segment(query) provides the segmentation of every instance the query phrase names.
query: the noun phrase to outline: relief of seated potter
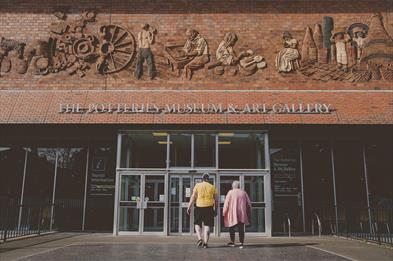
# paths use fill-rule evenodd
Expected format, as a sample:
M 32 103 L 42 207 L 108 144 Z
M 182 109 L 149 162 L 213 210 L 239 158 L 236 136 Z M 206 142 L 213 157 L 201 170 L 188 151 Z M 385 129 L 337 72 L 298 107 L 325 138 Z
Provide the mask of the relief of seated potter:
M 210 58 L 208 46 L 206 39 L 197 31 L 193 29 L 188 29 L 186 32 L 186 41 L 184 45 L 165 45 L 165 54 L 167 61 L 169 65 L 173 71 L 177 70 L 180 75 L 180 69 L 184 69 L 186 78 L 191 80 L 194 72 L 195 71 L 204 67 L 204 65 L 210 61 Z
M 214 69 L 215 74 L 222 75 L 226 70 L 229 75 L 235 75 L 239 69 L 245 75 L 250 75 L 256 72 L 257 69 L 266 67 L 263 57 L 259 55 L 254 55 L 254 52 L 252 50 L 242 51 L 237 55 L 234 49 L 234 47 L 238 40 L 237 34 L 233 32 L 225 33 L 224 39 L 219 45 L 216 51 L 216 61 L 209 65 L 207 69 Z

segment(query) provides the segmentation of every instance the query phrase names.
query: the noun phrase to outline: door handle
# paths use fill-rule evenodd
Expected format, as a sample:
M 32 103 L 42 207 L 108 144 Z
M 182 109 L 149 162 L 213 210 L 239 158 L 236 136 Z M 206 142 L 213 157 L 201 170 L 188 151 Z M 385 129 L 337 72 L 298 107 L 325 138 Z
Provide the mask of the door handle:
M 140 197 L 137 197 L 136 200 L 136 204 L 138 205 L 136 205 L 138 209 L 141 209 L 142 207 L 141 201 Z

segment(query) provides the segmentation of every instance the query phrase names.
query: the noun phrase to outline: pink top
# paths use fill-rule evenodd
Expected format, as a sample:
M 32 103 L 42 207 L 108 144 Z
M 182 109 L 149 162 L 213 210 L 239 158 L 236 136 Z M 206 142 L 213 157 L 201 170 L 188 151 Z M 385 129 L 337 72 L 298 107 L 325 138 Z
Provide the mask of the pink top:
M 224 223 L 225 227 L 232 227 L 240 222 L 248 225 L 251 214 L 251 203 L 249 197 L 246 192 L 240 189 L 231 189 L 227 194 L 225 200 L 223 209 Z

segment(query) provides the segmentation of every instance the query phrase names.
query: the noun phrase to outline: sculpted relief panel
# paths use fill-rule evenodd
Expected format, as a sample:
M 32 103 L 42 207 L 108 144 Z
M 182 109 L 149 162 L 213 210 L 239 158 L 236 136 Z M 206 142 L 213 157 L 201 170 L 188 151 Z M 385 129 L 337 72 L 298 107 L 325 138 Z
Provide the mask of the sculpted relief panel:
M 303 39 L 299 39 L 299 32 L 284 31 L 276 33 L 281 34 L 281 41 L 279 45 L 257 40 L 251 45 L 243 45 L 239 38 L 239 32 L 232 30 L 217 32 L 216 38 L 222 39 L 216 46 L 196 24 L 182 33 L 182 41 L 174 41 L 166 35 L 161 37 L 159 26 L 141 22 L 138 30 L 132 33 L 127 24 L 118 23 L 99 24 L 97 31 L 91 30 L 92 25 L 97 25 L 97 10 L 88 10 L 80 14 L 78 19 L 68 19 L 66 10 L 58 10 L 53 13 L 57 21 L 50 25 L 50 38 L 29 42 L 22 42 L 0 37 L 0 77 L 4 78 L 13 73 L 47 77 L 61 74 L 70 77 L 83 77 L 89 74 L 104 78 L 109 75 L 121 75 L 120 78 L 131 78 L 135 81 L 157 80 L 191 82 L 208 79 L 218 81 L 242 81 L 252 76 L 254 82 L 262 79 L 275 78 L 296 77 L 304 81 L 357 83 L 356 82 L 384 81 L 393 82 L 393 41 L 385 29 L 381 14 L 374 14 L 365 22 L 355 22 L 343 28 L 335 25 L 332 17 L 321 17 L 321 23 L 307 26 L 304 31 Z M 161 44 L 156 43 L 157 36 L 162 40 Z

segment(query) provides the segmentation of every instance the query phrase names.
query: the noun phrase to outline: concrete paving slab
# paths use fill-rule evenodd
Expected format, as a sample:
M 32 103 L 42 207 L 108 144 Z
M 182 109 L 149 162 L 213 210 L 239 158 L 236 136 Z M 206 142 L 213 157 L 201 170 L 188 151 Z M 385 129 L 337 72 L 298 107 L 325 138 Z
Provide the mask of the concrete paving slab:
M 386 248 L 368 244 L 362 242 L 334 237 L 275 237 L 271 238 L 250 236 L 246 238 L 246 245 L 244 249 L 232 248 L 225 246 L 228 239 L 224 237 L 212 237 L 208 249 L 200 249 L 195 246 L 196 238 L 189 236 L 121 236 L 115 237 L 109 234 L 58 233 L 37 238 L 12 242 L 0 245 L 0 260 L 26 260 L 30 261 L 37 260 L 118 260 L 305 260 L 370 260 L 374 261 L 393 260 L 393 250 Z

